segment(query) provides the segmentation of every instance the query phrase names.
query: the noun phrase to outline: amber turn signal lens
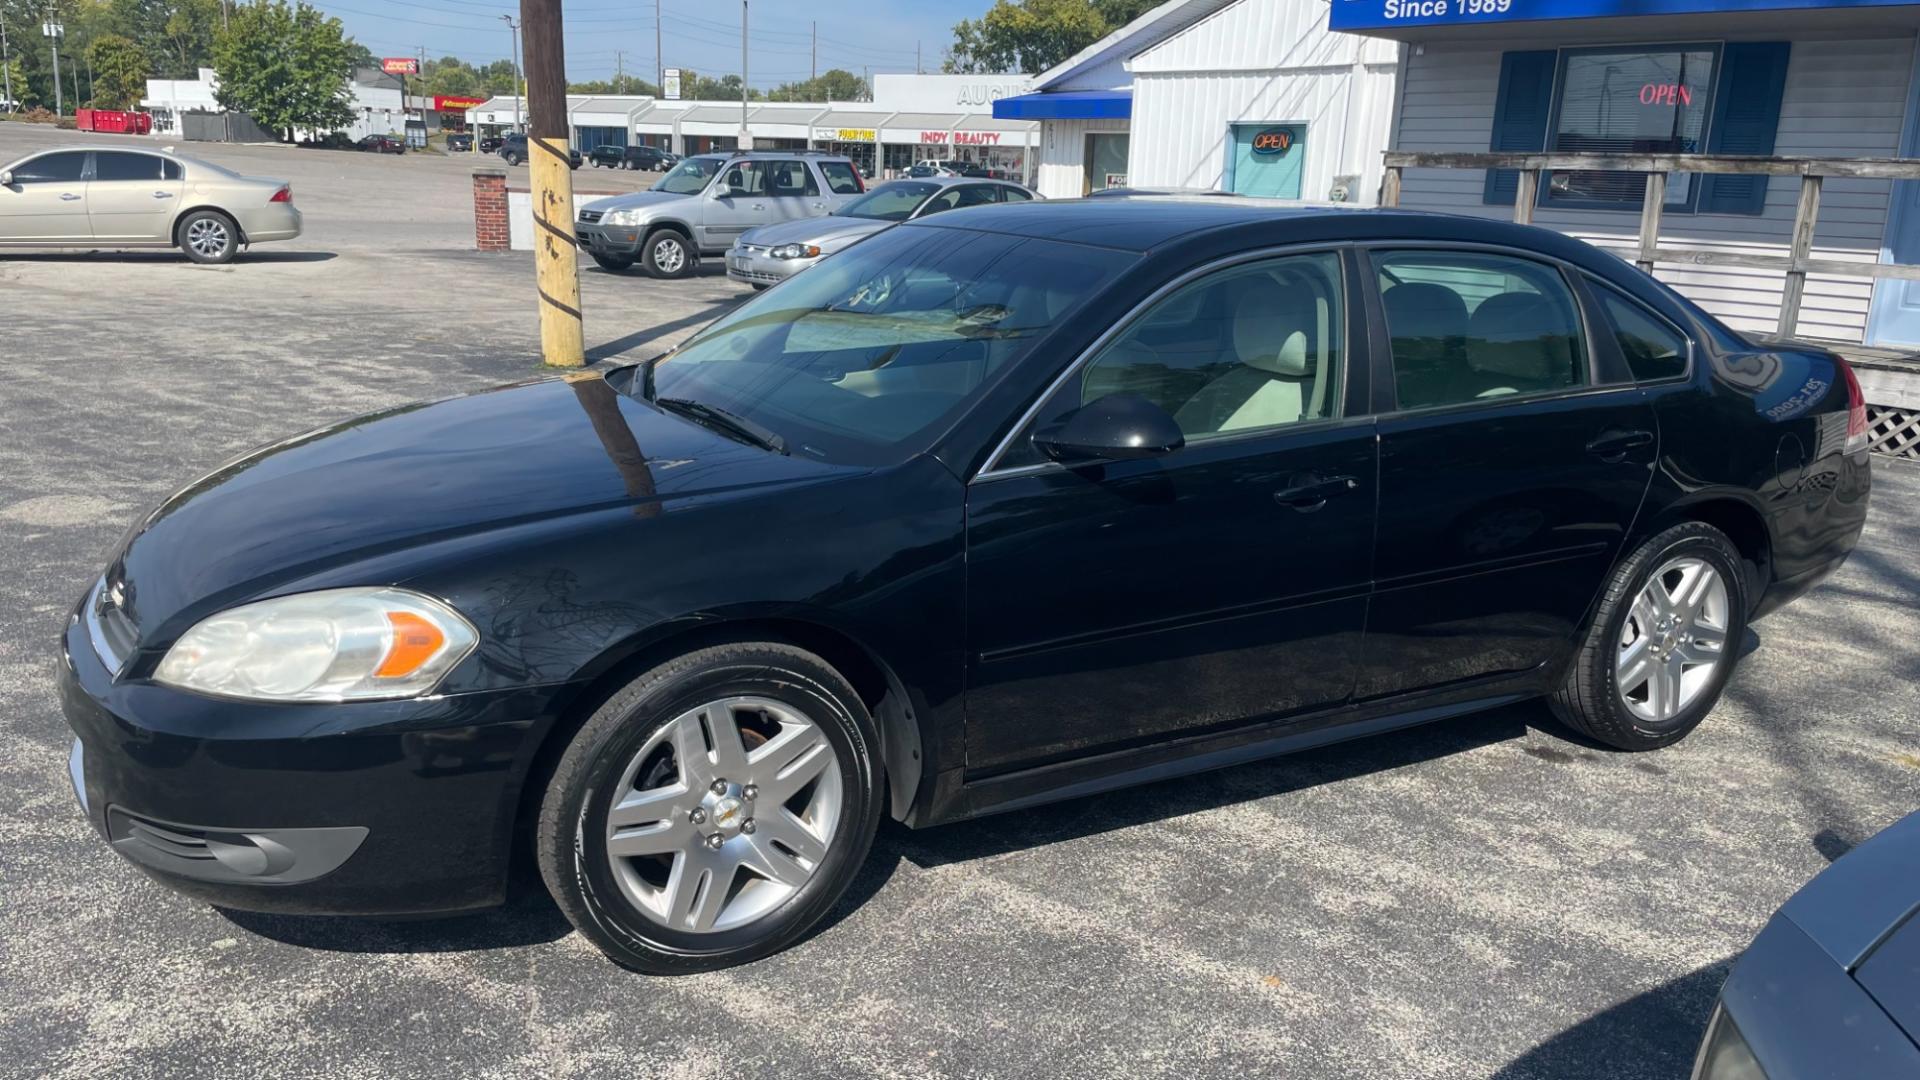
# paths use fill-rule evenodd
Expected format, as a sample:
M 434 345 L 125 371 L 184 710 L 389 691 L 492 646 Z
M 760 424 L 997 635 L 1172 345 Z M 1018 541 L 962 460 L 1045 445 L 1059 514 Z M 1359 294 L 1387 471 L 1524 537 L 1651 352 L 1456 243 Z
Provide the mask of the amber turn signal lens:
M 389 611 L 386 616 L 393 631 L 392 642 L 386 655 L 374 673 L 376 677 L 391 678 L 407 676 L 421 668 L 442 648 L 446 640 L 441 630 L 419 615 L 403 611 Z

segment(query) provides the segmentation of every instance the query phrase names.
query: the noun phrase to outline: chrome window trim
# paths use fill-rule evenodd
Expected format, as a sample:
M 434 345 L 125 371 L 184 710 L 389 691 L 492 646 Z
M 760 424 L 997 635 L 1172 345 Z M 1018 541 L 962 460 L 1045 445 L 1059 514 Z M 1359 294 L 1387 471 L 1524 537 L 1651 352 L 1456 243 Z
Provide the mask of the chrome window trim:
M 1558 399 L 1640 386 L 1634 381 L 1607 383 L 1600 381 L 1595 327 L 1587 316 L 1575 283 L 1576 276 L 1593 276 L 1586 269 L 1552 255 L 1495 243 L 1464 241 L 1368 241 L 1355 245 L 1365 261 L 1365 268 L 1379 276 L 1374 256 L 1382 251 L 1423 250 L 1455 250 L 1474 251 L 1518 259 L 1549 267 L 1560 274 L 1576 319 L 1581 325 L 1581 333 L 1586 349 L 1588 384 L 1500 397 L 1409 408 L 1400 408 L 1395 381 L 1394 408 L 1374 414 L 1382 418 L 1428 414 L 1441 411 Z M 1395 373 L 1391 334 L 1383 306 L 1380 319 L 1389 336 L 1385 349 L 1389 373 Z
M 1344 341 L 1352 310 L 1350 306 L 1353 285 L 1346 280 L 1346 266 L 1340 254 L 1354 244 L 1346 241 L 1316 242 L 1273 246 L 1221 257 L 1193 268 L 1173 278 L 1135 304 L 1079 354 L 1031 403 L 989 456 L 985 465 L 975 474 L 968 484 L 1063 469 L 1067 466 L 1049 461 L 1001 469 L 998 463 L 1040 411 L 1069 380 L 1116 339 L 1132 327 L 1142 313 L 1187 284 L 1204 275 L 1241 264 L 1294 255 L 1332 253 L 1340 262 L 1342 335 Z M 1346 342 L 1334 400 L 1337 414 L 1296 425 L 1277 425 L 1234 434 L 1228 438 L 1241 438 L 1347 419 L 1344 413 L 1351 369 L 1352 342 Z M 1216 444 L 1219 439 L 1207 439 L 1207 443 Z
M 1634 375 L 1632 385 L 1653 386 L 1690 382 L 1694 376 L 1697 345 L 1694 336 L 1663 314 L 1597 275 L 1583 269 L 1582 273 L 1590 287 L 1611 294 L 1671 329 L 1686 345 L 1686 364 L 1681 374 L 1654 379 L 1643 380 Z M 1614 322 L 1609 314 L 1607 318 L 1610 326 Z M 1596 298 L 1604 303 L 1605 294 Z M 1631 375 L 1630 363 L 1628 369 Z

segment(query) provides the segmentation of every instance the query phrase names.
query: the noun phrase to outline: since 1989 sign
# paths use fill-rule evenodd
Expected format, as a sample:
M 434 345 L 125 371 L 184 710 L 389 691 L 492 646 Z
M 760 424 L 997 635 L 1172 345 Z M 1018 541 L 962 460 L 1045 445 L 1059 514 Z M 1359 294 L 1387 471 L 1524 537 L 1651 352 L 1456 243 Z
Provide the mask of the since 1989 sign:
M 1468 0 L 1330 0 L 1329 29 L 1349 32 L 1390 31 L 1409 27 L 1482 23 L 1683 14 L 1712 14 L 1734 9 L 1741 11 L 1819 7 L 1888 7 L 1912 2 L 1909 0 L 1677 0 Z

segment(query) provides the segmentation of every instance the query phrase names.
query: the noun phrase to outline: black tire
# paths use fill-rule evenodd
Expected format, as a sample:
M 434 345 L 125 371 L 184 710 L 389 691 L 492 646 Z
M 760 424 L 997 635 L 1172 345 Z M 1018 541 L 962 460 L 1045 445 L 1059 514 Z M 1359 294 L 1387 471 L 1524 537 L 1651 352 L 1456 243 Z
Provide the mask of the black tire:
M 1585 640 L 1548 703 L 1557 717 L 1571 728 L 1603 744 L 1627 751 L 1651 750 L 1671 745 L 1689 734 L 1715 706 L 1737 664 L 1749 613 L 1743 557 L 1725 534 L 1704 522 L 1688 522 L 1668 529 L 1643 543 L 1615 569 Z M 1697 557 L 1713 568 L 1726 584 L 1728 602 L 1722 656 L 1696 698 L 1665 721 L 1653 721 L 1632 712 L 1616 683 L 1615 667 L 1634 601 L 1658 569 L 1683 556 Z
M 593 259 L 601 268 L 610 272 L 622 272 L 630 269 L 634 263 L 633 258 L 590 252 Z
M 512 153 L 502 155 L 506 163 L 511 166 L 517 166 L 521 164 L 523 160 L 519 155 Z
M 182 251 L 190 261 L 202 265 L 222 265 L 233 261 L 241 242 L 240 234 L 236 223 L 225 214 L 214 210 L 196 210 L 184 216 L 176 227 L 176 240 Z
M 643 244 L 643 264 L 647 272 L 656 278 L 675 279 L 689 277 L 696 269 L 696 257 L 691 242 L 683 233 L 671 228 L 661 228 L 648 235 Z M 663 261 L 663 244 L 676 244 L 681 254 L 677 264 L 669 258 Z
M 737 965 L 769 955 L 797 942 L 828 914 L 863 865 L 878 825 L 882 791 L 874 721 L 847 680 L 817 656 L 787 644 L 752 642 L 704 648 L 660 665 L 634 680 L 595 711 L 561 756 L 541 804 L 536 833 L 537 862 L 548 889 L 573 926 L 618 964 L 648 974 L 683 974 Z M 826 737 L 842 773 L 841 811 L 825 854 L 809 879 L 779 905 L 740 927 L 702 933 L 668 927 L 641 912 L 619 885 L 606 852 L 604 819 L 627 765 L 657 730 L 703 704 L 739 694 L 767 698 L 805 714 Z

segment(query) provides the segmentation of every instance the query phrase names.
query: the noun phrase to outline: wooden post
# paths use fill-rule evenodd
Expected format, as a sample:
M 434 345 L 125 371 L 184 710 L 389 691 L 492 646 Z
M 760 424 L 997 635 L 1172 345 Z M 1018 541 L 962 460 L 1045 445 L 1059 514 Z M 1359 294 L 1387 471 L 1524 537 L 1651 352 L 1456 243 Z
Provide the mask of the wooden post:
M 532 123 L 528 138 L 537 286 L 543 361 L 550 366 L 579 367 L 585 364 L 576 243 L 573 227 L 573 197 L 570 161 L 561 0 L 520 0 L 528 105 Z
M 1402 182 L 1402 168 L 1396 165 L 1385 166 L 1380 200 L 1382 207 L 1397 207 L 1400 202 Z
M 1649 274 L 1653 272 L 1665 195 L 1667 174 L 1663 172 L 1649 172 L 1646 176 L 1646 181 L 1640 227 L 1638 265 L 1641 270 Z
M 1518 171 L 1514 207 L 1512 220 L 1516 223 L 1525 225 L 1531 224 L 1537 196 L 1539 173 L 1531 168 Z
M 1805 266 L 1810 254 L 1813 241 L 1822 185 L 1822 175 L 1810 173 L 1803 176 L 1790 249 L 1790 267 L 1787 272 L 1777 328 L 1780 336 L 1791 336 L 1795 331 L 1803 295 L 1806 272 Z

